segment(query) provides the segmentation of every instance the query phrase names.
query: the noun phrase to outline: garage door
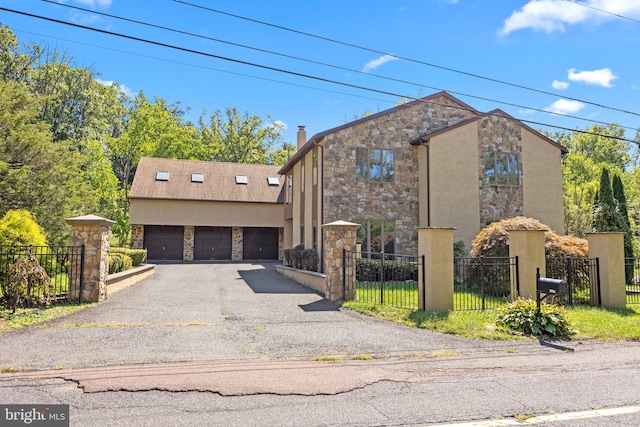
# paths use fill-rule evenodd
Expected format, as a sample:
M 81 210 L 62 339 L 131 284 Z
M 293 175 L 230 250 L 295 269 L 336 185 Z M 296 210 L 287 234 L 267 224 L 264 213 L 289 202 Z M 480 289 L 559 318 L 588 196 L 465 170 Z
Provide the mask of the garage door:
M 243 259 L 248 260 L 277 260 L 278 256 L 279 228 L 257 228 L 245 227 L 243 230 Z
M 229 227 L 195 227 L 194 244 L 194 260 L 231 260 L 232 250 L 232 229 Z
M 183 260 L 184 228 L 180 226 L 145 226 L 144 231 L 144 246 L 147 250 L 147 258 L 150 260 Z

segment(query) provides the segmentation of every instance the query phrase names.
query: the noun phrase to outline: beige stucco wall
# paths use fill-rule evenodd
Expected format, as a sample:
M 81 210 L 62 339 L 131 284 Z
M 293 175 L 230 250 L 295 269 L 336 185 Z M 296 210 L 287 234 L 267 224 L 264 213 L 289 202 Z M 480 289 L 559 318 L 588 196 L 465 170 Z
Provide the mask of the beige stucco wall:
M 562 187 L 562 158 L 559 148 L 536 136 L 528 130 L 522 129 L 522 150 L 524 205 L 524 216 L 534 218 L 547 225 L 560 234 L 565 234 Z
M 480 230 L 479 201 L 478 150 L 477 136 L 478 132 L 478 121 L 454 129 L 431 139 L 429 146 L 428 178 L 430 195 L 430 224 L 421 224 L 421 226 L 442 227 L 452 227 L 456 229 L 454 233 L 454 241 L 463 240 L 468 243 L 472 241 Z M 421 209 L 426 194 L 421 191 L 420 203 Z
M 280 204 L 248 203 L 218 202 L 192 201 L 131 199 L 130 204 L 130 223 L 149 225 L 215 226 L 270 227 L 284 227 L 284 207 Z

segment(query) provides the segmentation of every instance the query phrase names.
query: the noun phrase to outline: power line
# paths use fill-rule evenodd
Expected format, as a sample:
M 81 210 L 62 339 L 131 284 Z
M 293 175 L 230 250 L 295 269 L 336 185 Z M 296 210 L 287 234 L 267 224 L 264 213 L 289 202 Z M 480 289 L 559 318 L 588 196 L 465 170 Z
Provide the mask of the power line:
M 249 74 L 235 72 L 181 61 L 173 60 L 145 54 L 119 49 L 111 48 L 103 46 L 60 37 L 43 34 L 12 27 L 12 30 L 22 33 L 34 35 L 68 42 L 101 49 L 142 57 L 175 64 L 217 72 L 270 82 L 309 89 L 319 91 L 338 94 L 358 98 L 365 99 L 393 104 L 392 100 L 364 96 L 351 93 L 332 90 L 306 85 L 261 77 Z
M 3 7 L 0 7 L 0 11 L 4 11 L 47 21 L 113 36 L 189 53 L 227 61 L 239 64 L 314 80 L 343 86 L 361 90 L 373 92 L 398 98 L 408 98 L 420 102 L 426 102 L 431 104 L 466 111 L 476 114 L 481 113 L 471 107 L 456 106 L 441 104 L 430 100 L 426 101 L 416 98 L 392 92 L 334 80 L 326 78 L 254 63 L 205 52 L 152 40 L 145 39 L 138 37 L 64 21 L 53 18 L 15 10 Z M 638 144 L 637 141 L 624 138 L 600 134 L 594 132 L 584 131 L 529 120 L 513 119 L 520 122 L 549 127 L 618 140 Z M 505 118 L 502 114 L 482 113 L 484 116 Z
M 534 92 L 581 102 L 591 105 L 640 117 L 640 113 L 638 113 L 614 107 L 609 107 L 598 103 L 560 95 L 555 93 L 493 78 L 460 70 L 402 56 L 338 40 L 301 31 L 286 27 L 250 18 L 211 8 L 181 0 L 174 0 L 174 2 L 235 18 L 306 36 L 353 48 L 378 54 L 390 56 L 399 59 L 431 67 L 493 82 Z
M 564 1 L 588 8 L 596 11 L 614 16 L 619 18 L 624 19 L 638 23 L 640 23 L 640 20 L 638 20 L 619 14 L 602 9 L 597 8 L 593 6 L 573 0 L 564 0 Z
M 189 36 L 230 45 L 269 54 L 341 70 L 395 82 L 405 84 L 421 87 L 437 91 L 445 91 L 452 94 L 471 98 L 529 110 L 597 124 L 608 125 L 609 123 L 601 121 L 550 111 L 543 109 L 490 98 L 432 86 L 391 77 L 367 72 L 337 65 L 309 59 L 237 43 L 198 34 L 173 28 L 102 12 L 95 11 L 82 7 L 59 3 L 51 0 L 40 0 L 45 2 L 69 8 L 124 21 Z M 630 129 L 635 127 L 620 124 L 621 127 Z

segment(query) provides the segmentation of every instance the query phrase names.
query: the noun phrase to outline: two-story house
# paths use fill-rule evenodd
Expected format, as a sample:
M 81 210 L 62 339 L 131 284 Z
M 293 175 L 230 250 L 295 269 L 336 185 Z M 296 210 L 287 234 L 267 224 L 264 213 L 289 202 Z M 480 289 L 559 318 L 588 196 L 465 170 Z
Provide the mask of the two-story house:
M 322 224 L 343 220 L 361 224 L 359 236 L 363 251 L 408 254 L 417 253 L 417 229 L 421 227 L 454 227 L 454 240 L 463 240 L 467 247 L 480 230 L 491 222 L 515 216 L 533 217 L 550 226 L 558 233 L 564 233 L 561 165 L 566 149 L 537 131 L 499 110 L 482 113 L 445 92 L 442 92 L 389 109 L 314 135 L 307 142 L 304 127 L 298 130 L 298 151 L 278 172 L 285 177 L 284 248 L 302 244 L 322 250 Z

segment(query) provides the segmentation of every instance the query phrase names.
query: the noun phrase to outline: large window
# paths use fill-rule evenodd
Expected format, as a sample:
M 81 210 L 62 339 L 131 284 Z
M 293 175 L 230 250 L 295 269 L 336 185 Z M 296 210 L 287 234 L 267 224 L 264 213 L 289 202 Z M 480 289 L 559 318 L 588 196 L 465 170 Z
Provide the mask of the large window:
M 383 253 L 391 254 L 395 253 L 395 221 L 365 220 L 360 222 L 360 228 L 358 231 L 357 240 L 361 245 L 361 251 L 365 252 L 378 253 L 385 252 Z
M 519 186 L 519 177 L 518 156 L 517 154 L 494 152 L 484 152 L 484 183 L 492 185 Z
M 394 182 L 394 154 L 392 150 L 369 149 L 363 148 L 356 148 L 356 175 L 357 181 L 366 182 Z

